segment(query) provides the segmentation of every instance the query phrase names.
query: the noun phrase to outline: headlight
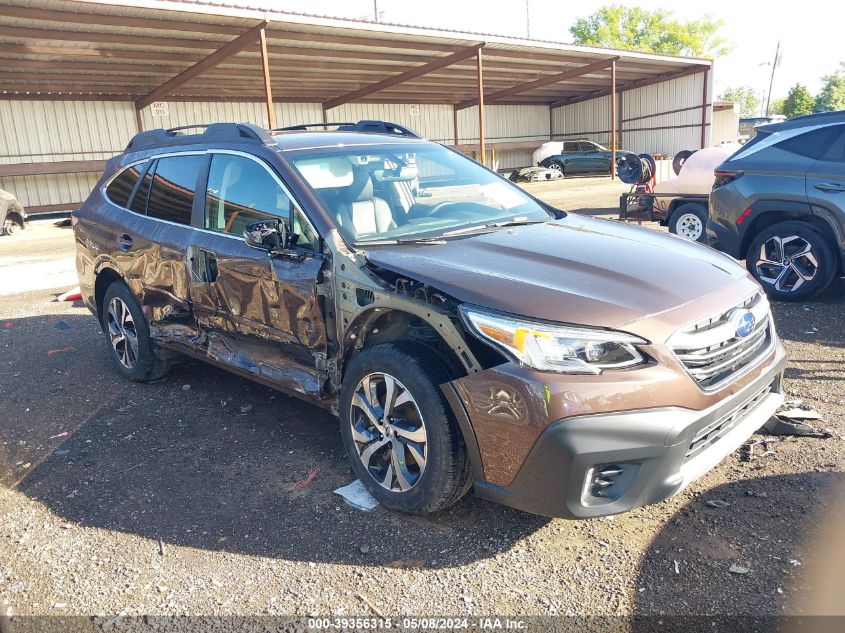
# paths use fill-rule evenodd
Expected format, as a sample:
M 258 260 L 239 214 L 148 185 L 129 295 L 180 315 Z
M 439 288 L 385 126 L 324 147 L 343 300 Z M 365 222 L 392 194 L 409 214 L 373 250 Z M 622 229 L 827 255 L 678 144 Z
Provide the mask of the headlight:
M 637 348 L 637 344 L 647 344 L 646 340 L 626 333 L 596 329 L 553 325 L 512 318 L 485 312 L 465 306 L 460 307 L 465 322 L 477 336 L 491 343 L 521 363 L 538 370 L 565 373 L 598 374 L 604 369 L 616 369 L 629 367 L 644 363 L 646 359 Z

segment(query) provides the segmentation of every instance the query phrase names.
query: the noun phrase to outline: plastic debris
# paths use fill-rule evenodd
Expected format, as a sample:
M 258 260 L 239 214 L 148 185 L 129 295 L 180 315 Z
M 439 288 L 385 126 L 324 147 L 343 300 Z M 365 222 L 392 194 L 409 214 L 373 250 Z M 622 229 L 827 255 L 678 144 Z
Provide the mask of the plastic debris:
M 728 571 L 734 574 L 746 574 L 750 571 L 749 568 L 736 564 L 732 564 Z
M 13 322 L 5 322 L 3 325 L 3 329 L 6 330 L 10 330 L 13 326 Z
M 65 431 L 60 433 L 53 436 L 50 436 L 49 439 L 54 439 L 66 437 L 69 435 L 69 431 Z
M 244 414 L 248 413 L 252 411 L 253 407 L 251 404 L 244 404 L 240 406 L 240 412 Z
M 66 301 L 74 301 L 81 300 L 82 296 L 81 293 L 79 286 L 59 295 L 55 300 L 61 302 Z
M 705 502 L 707 506 L 717 508 L 725 508 L 730 506 L 730 503 L 722 500 L 709 500 Z
M 379 505 L 377 500 L 367 491 L 364 485 L 361 481 L 356 479 L 355 481 L 343 487 L 336 489 L 334 492 L 343 498 L 351 506 L 364 511 L 370 511 L 374 509 Z
M 61 330 L 70 330 L 71 326 L 65 321 L 64 320 L 60 320 L 55 324 L 55 328 Z
M 811 407 L 800 400 L 787 400 L 775 412 L 773 416 L 764 424 L 763 428 L 772 435 L 779 435 L 813 437 L 824 439 L 832 437 L 832 433 L 826 429 L 820 430 L 811 425 L 808 421 L 822 421 L 822 416 Z

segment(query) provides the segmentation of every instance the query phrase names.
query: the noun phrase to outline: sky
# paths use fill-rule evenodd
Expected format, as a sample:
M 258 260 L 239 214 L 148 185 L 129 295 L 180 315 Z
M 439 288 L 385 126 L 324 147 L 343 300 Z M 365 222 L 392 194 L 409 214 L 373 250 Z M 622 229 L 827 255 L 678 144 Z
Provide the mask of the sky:
M 759 93 L 767 92 L 777 41 L 781 42 L 781 65 L 776 69 L 771 98 L 784 97 L 792 85 L 801 82 L 814 94 L 821 88 L 821 76 L 834 72 L 845 58 L 845 39 L 842 26 L 845 21 L 845 3 L 840 0 L 804 0 L 800 3 L 771 0 L 767 2 L 732 0 L 711 0 L 707 2 L 654 0 L 577 0 L 405 0 L 227 0 L 227 4 L 266 8 L 337 17 L 373 20 L 376 4 L 382 21 L 406 25 L 439 28 L 509 36 L 525 37 L 528 22 L 532 39 L 571 42 L 569 28 L 578 18 L 588 16 L 602 6 L 611 3 L 672 11 L 681 20 L 697 19 L 705 12 L 725 23 L 720 34 L 734 43 L 731 54 L 716 59 L 713 67 L 716 97 L 729 87 L 749 85 Z

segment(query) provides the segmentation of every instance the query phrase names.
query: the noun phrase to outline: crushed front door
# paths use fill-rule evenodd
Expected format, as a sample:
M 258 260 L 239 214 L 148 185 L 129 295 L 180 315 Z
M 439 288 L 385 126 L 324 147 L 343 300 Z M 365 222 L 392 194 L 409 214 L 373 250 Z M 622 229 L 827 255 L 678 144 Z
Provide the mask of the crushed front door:
M 279 218 L 289 226 L 300 227 L 303 223 L 300 214 L 278 177 L 258 158 L 220 152 L 212 155 L 207 181 L 207 191 L 201 230 L 196 231 L 189 255 L 192 280 L 191 295 L 195 317 L 207 336 L 207 353 L 214 359 L 289 390 L 318 396 L 322 390 L 321 360 L 325 358 L 326 334 L 321 305 L 315 292 L 325 257 L 316 250 L 317 238 L 311 234 L 299 236 L 297 243 L 280 255 L 270 256 L 268 252 L 247 245 L 243 238 L 244 227 L 253 221 Z

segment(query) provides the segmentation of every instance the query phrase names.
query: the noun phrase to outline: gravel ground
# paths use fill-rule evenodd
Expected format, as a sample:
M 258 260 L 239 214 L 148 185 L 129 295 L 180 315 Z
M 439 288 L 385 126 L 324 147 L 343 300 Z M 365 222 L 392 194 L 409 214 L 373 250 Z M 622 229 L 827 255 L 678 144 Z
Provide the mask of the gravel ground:
M 183 360 L 163 382 L 139 386 L 120 379 L 112 368 L 100 327 L 81 304 L 53 302 L 61 288 L 0 295 L 0 566 L 0 595 L 13 615 L 273 615 L 326 616 L 481 615 L 605 615 L 723 614 L 768 615 L 803 612 L 814 589 L 810 571 L 826 557 L 814 544 L 845 473 L 845 287 L 841 282 L 812 304 L 774 304 L 776 322 L 792 358 L 786 375 L 786 391 L 816 407 L 833 435 L 829 438 L 770 438 L 772 454 L 746 463 L 735 454 L 674 499 L 619 516 L 580 522 L 546 519 L 497 506 L 470 495 L 448 511 L 421 519 L 377 509 L 367 514 L 347 505 L 331 491 L 352 480 L 334 420 L 322 410 L 195 361 Z M 18 277 L 33 253 L 62 262 L 74 252 L 71 230 L 34 224 L 20 236 L 0 239 L 0 278 Z M 538 195 L 593 214 L 612 214 L 623 186 L 601 178 L 530 186 Z M 747 574 L 729 573 L 732 564 L 747 568 Z M 706 505 L 715 500 L 730 504 L 722 508 Z

